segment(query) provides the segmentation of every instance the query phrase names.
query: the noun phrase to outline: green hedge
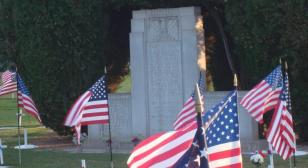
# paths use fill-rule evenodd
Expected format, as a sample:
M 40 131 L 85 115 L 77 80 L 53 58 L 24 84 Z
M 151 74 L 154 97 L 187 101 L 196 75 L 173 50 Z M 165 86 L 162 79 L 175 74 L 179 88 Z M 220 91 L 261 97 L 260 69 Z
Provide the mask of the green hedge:
M 297 130 L 303 139 L 308 139 L 308 132 L 303 130 L 308 124 L 308 115 L 305 114 L 308 110 L 308 74 L 308 65 L 305 63 L 308 62 L 308 20 L 307 1 L 301 0 L 274 0 L 268 1 L 264 0 L 254 1 L 241 0 L 239 1 L 228 1 L 225 5 L 225 14 L 227 26 L 227 30 L 230 34 L 233 43 L 232 52 L 240 59 L 237 63 L 240 67 L 241 88 L 246 89 L 250 89 L 270 72 L 279 64 L 279 59 L 288 60 L 292 102 L 293 100 L 293 112 L 296 122 Z
M 129 60 L 129 39 L 131 11 L 138 9 L 167 7 L 202 6 L 202 13 L 204 17 L 207 54 L 209 66 L 208 66 L 216 90 L 226 90 L 232 88 L 231 72 L 226 61 L 221 38 L 216 23 L 206 10 L 213 9 L 217 10 L 222 19 L 229 42 L 233 59 L 240 75 L 240 84 L 242 89 L 249 89 L 258 82 L 276 66 L 280 57 L 289 61 L 290 69 L 290 75 L 293 104 L 298 131 L 302 132 L 301 136 L 308 139 L 308 135 L 303 130 L 304 126 L 308 124 L 308 115 L 304 115 L 308 108 L 308 75 L 307 58 L 308 52 L 307 35 L 308 27 L 307 1 L 301 0 L 271 0 L 249 1 L 245 0 L 231 1 L 195 0 L 191 1 L 183 0 L 135 0 L 129 1 L 119 0 L 107 1 L 97 0 L 29 0 L 25 1 L 11 0 L 0 0 L 1 19 L 0 30 L 0 69 L 4 69 L 8 62 L 16 62 L 20 72 L 29 88 L 40 111 L 45 125 L 57 131 L 61 134 L 65 132 L 62 122 L 65 114 L 73 101 L 104 73 L 104 66 L 108 67 L 110 83 L 117 83 L 121 80 L 120 76 L 127 74 L 127 64 Z
M 17 58 L 18 69 L 32 93 L 34 101 L 36 102 L 41 113 L 44 125 L 53 129 L 60 133 L 64 133 L 63 124 L 64 117 L 68 109 L 75 99 L 89 88 L 104 72 L 105 58 L 103 53 L 104 49 L 104 38 L 107 36 L 103 32 L 106 26 L 105 22 L 104 5 L 101 0 L 83 1 L 62 1 L 58 0 L 52 1 L 47 1 L 33 0 L 32 2 L 26 1 L 19 1 L 16 7 L 17 31 L 17 42 L 18 60 Z

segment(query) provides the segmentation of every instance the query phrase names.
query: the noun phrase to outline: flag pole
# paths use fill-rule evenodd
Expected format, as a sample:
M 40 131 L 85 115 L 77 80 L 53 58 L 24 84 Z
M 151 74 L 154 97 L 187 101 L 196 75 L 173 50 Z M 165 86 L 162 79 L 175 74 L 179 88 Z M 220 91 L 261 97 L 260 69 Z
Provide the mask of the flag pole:
M 208 122 L 208 124 L 205 124 L 203 127 L 205 131 L 206 131 L 209 126 L 218 116 L 223 110 L 224 106 L 225 107 L 227 103 L 226 101 L 222 106 L 222 107 Z M 200 116 L 201 118 L 201 112 L 199 113 L 198 111 L 202 111 L 202 106 L 200 106 L 201 102 L 201 98 L 197 99 L 196 100 L 195 105 L 196 111 L 198 115 L 197 114 L 197 118 L 199 114 Z M 238 85 L 238 81 L 236 73 L 234 73 L 234 78 L 233 83 L 236 90 L 237 90 Z M 201 97 L 200 94 L 200 93 L 198 85 L 196 85 L 195 94 L 196 98 Z M 204 136 L 205 140 L 205 151 L 207 151 L 206 132 Z M 207 157 L 208 163 L 210 162 L 209 157 Z M 209 165 L 208 166 L 209 168 Z
M 287 85 L 288 89 L 288 94 L 289 100 L 289 104 L 286 105 L 289 106 L 290 112 L 291 114 L 292 112 L 292 108 L 291 104 L 292 105 L 291 101 L 290 86 L 289 88 L 290 82 L 288 81 L 288 87 Z M 296 154 L 295 156 L 296 148 L 296 136 L 295 138 L 295 150 L 293 152 L 293 164 L 294 168 L 296 168 Z M 285 74 L 287 77 L 287 78 L 289 81 L 288 72 L 288 65 L 286 60 L 285 62 Z M 295 130 L 295 125 L 293 121 L 293 129 Z M 291 167 L 291 162 L 290 165 Z M 295 135 L 295 131 L 294 132 Z
M 201 96 L 199 88 L 198 83 L 196 83 L 195 88 L 195 109 L 197 113 L 197 119 L 198 129 L 200 129 L 202 126 L 202 119 L 201 114 L 203 111 L 203 104 L 201 98 Z M 208 163 L 210 162 L 206 162 L 207 165 L 203 165 L 205 164 L 205 161 L 201 161 L 201 159 L 205 159 L 209 160 L 209 158 L 206 153 L 204 155 L 203 157 L 202 155 L 201 153 L 200 160 L 200 167 L 207 167 L 205 166 L 209 167 Z M 204 134 L 204 142 L 203 141 L 202 143 L 204 143 L 204 149 L 205 152 L 207 151 L 206 134 L 205 132 Z M 198 137 L 198 141 L 200 141 L 200 140 Z M 201 130 L 198 130 L 196 131 L 200 131 Z M 205 158 L 201 158 L 204 157 L 207 157 Z M 204 94 L 203 96 L 205 96 Z M 206 131 L 205 129 L 204 131 Z M 201 142 L 198 142 L 200 143 L 201 143 Z
M 114 168 L 113 158 L 112 147 L 112 142 L 111 129 L 110 114 L 109 109 L 108 111 L 108 121 L 109 137 L 109 143 L 108 141 L 109 145 L 110 159 L 110 164 L 111 168 Z M 106 65 L 104 69 L 105 73 L 106 82 L 107 84 L 107 72 Z M 108 93 L 107 91 L 107 95 L 108 97 Z
M 21 115 L 22 115 L 19 109 L 18 102 L 18 84 L 17 75 L 18 71 L 17 62 L 15 65 L 16 71 L 16 75 L 17 91 L 16 101 L 17 105 L 17 116 L 18 132 L 18 140 L 19 156 L 19 168 L 22 168 L 22 164 L 21 151 L 20 147 L 22 146 L 20 145 L 21 139 L 20 133 L 21 121 Z M 14 0 L 13 14 L 14 26 L 15 36 L 17 32 L 17 5 L 16 0 Z M 17 55 L 16 51 L 15 54 Z
M 268 153 L 270 154 L 268 154 L 270 161 L 270 165 L 267 166 L 270 168 L 274 168 L 274 164 L 273 151 L 272 145 L 268 142 L 268 149 L 269 147 Z M 280 57 L 279 60 L 279 64 L 282 65 L 282 61 Z
M 17 118 L 18 134 L 18 143 L 19 159 L 19 168 L 23 167 L 22 166 L 22 162 L 21 149 L 21 132 L 20 134 L 21 120 L 22 114 L 20 108 L 19 110 L 18 101 L 18 77 L 17 79 L 18 72 L 17 65 L 16 67 L 16 74 L 17 90 L 17 96 L 16 100 L 17 110 Z
M 274 163 L 273 154 L 273 150 L 272 146 L 268 141 L 269 149 L 269 154 L 268 154 L 270 161 L 270 165 L 267 167 L 271 168 L 274 168 Z M 279 64 L 282 65 L 282 61 L 280 57 L 279 60 Z
M 270 168 L 274 168 L 274 164 L 273 153 L 273 149 L 271 144 L 269 143 L 268 142 L 269 147 L 269 151 L 270 165 L 267 166 Z

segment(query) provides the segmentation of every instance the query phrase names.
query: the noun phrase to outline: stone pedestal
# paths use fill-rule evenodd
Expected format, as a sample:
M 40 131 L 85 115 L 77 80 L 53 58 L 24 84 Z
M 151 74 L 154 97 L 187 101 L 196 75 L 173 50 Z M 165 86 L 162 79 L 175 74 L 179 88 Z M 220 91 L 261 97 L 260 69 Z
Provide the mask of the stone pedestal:
M 132 137 L 131 118 L 131 97 L 129 93 L 123 93 L 119 94 L 108 94 L 109 109 L 111 129 L 111 135 L 114 148 L 115 150 L 119 143 L 120 144 L 130 142 L 130 138 Z M 84 151 L 96 151 L 101 152 L 108 151 L 108 143 L 106 142 L 109 138 L 109 125 L 104 125 L 99 124 L 95 125 L 88 125 L 88 137 L 86 141 L 83 146 Z M 132 147 L 124 147 L 129 151 Z M 122 144 L 121 148 L 124 148 Z

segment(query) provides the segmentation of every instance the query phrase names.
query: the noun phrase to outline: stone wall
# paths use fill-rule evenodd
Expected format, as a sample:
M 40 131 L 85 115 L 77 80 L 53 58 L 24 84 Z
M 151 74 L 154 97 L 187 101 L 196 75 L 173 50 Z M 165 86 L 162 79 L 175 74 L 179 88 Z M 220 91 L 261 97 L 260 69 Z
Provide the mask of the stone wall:
M 131 107 L 131 97 L 130 92 L 126 94 L 109 94 L 110 115 L 111 121 L 111 128 L 112 138 L 114 142 L 114 149 L 121 151 L 130 151 L 133 147 L 130 141 L 133 136 L 137 136 L 144 139 L 148 135 L 139 133 L 133 131 L 132 126 L 133 121 Z M 240 90 L 239 94 L 238 105 L 239 114 L 240 136 L 241 140 L 244 151 L 258 149 L 261 145 L 258 139 L 258 128 L 257 124 L 248 114 L 242 107 L 239 103 L 241 99 L 246 92 Z M 109 131 L 107 125 L 93 125 L 88 127 L 89 129 L 89 139 L 90 143 L 93 148 L 100 148 L 98 147 L 107 148 L 105 142 L 109 137 Z M 216 92 L 206 92 L 205 99 L 205 109 L 207 110 L 212 107 L 223 99 L 227 95 L 228 91 L 218 91 Z M 172 130 L 172 125 L 175 117 L 169 119 L 170 121 L 163 127 L 171 129 L 165 129 L 164 131 Z M 181 109 L 179 108 L 174 110 L 170 110 L 166 115 L 171 116 L 176 116 Z M 135 120 L 139 120 L 142 123 L 141 118 L 136 117 Z M 178 105 L 182 107 L 182 104 Z M 89 142 L 88 145 L 89 148 Z

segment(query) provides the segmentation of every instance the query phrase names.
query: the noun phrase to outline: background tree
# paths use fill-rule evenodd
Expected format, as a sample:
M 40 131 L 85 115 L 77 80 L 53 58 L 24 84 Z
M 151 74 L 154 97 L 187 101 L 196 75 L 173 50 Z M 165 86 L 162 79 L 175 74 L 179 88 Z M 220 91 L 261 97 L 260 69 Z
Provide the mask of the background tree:
M 9 62 L 17 63 L 19 70 L 30 90 L 42 116 L 44 124 L 62 134 L 66 132 L 62 124 L 65 114 L 73 101 L 104 73 L 104 67 L 107 66 L 109 74 L 109 86 L 119 82 L 123 76 L 128 73 L 129 53 L 129 39 L 131 11 L 141 9 L 166 8 L 190 6 L 201 6 L 204 19 L 208 67 L 213 81 L 213 89 L 218 90 L 228 90 L 232 88 L 231 71 L 226 60 L 221 38 L 216 23 L 208 11 L 209 7 L 217 12 L 221 19 L 228 38 L 235 66 L 239 72 L 241 89 L 249 89 L 258 82 L 276 66 L 280 57 L 289 61 L 291 88 L 296 122 L 302 137 L 308 139 L 308 135 L 303 130 L 304 126 L 308 124 L 308 116 L 304 114 L 308 109 L 308 78 L 307 74 L 308 48 L 307 40 L 308 35 L 307 0 L 294 0 L 250 1 L 244 0 L 234 1 L 194 0 L 190 1 L 184 0 L 134 0 L 130 1 L 118 0 L 91 0 L 87 1 L 73 0 L 30 0 L 26 1 L 8 0 L 0 0 L 0 69 L 4 70 Z
M 239 0 L 241 1 L 229 1 L 224 5 L 227 29 L 232 40 L 232 52 L 240 59 L 237 63 L 240 67 L 240 76 L 242 89 L 250 89 L 276 66 L 279 62 L 279 58 L 288 61 L 289 65 L 291 91 L 293 103 L 293 111 L 295 118 L 298 131 L 303 139 L 308 139 L 308 132 L 303 130 L 308 124 L 308 117 L 306 113 L 308 110 L 308 75 L 308 66 L 306 63 L 308 60 L 308 18 L 307 1 L 302 0 L 288 1 L 290 0 L 252 1 Z
M 33 96 L 34 101 L 37 103 L 44 125 L 53 129 L 61 134 L 65 132 L 63 124 L 64 117 L 69 107 L 78 96 L 84 92 L 104 73 L 105 59 L 103 55 L 104 47 L 104 40 L 107 35 L 104 31 L 109 14 L 104 14 L 104 6 L 103 1 L 98 0 L 88 1 L 72 1 L 68 0 L 42 1 L 33 0 L 31 1 L 19 1 L 16 5 L 16 12 L 17 46 L 18 56 L 17 63 L 19 71 L 29 87 Z
M 14 12 L 14 1 L 6 0 L 1 0 L 0 3 L 0 70 L 3 71 L 13 63 L 16 61 L 16 40 Z

